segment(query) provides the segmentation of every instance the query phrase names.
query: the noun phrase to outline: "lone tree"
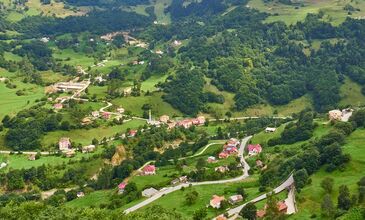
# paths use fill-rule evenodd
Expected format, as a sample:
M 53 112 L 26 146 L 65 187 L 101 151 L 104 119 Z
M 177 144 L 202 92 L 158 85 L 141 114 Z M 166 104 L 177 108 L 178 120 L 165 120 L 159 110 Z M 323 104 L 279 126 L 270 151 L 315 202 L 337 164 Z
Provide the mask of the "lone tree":
M 196 210 L 193 215 L 193 220 L 200 220 L 204 219 L 207 215 L 207 211 L 205 207 L 202 208 L 197 210 Z
M 244 208 L 240 211 L 240 215 L 244 218 L 247 218 L 249 220 L 255 220 L 256 218 L 257 207 L 253 204 L 255 203 L 248 203 L 247 205 L 243 207 Z
M 199 194 L 197 191 L 193 191 L 188 193 L 185 195 L 185 200 L 188 205 L 192 205 L 193 204 L 197 201 Z
M 351 202 L 350 193 L 348 187 L 346 185 L 342 185 L 339 187 L 338 204 L 338 208 L 345 210 L 349 210 L 351 206 Z
M 322 210 L 322 214 L 325 216 L 330 218 L 333 217 L 333 216 L 335 212 L 335 208 L 331 198 L 329 194 L 326 194 L 323 199 L 321 206 Z
M 327 177 L 321 181 L 321 186 L 325 191 L 325 192 L 330 194 L 331 193 L 332 193 L 334 182 L 334 180 L 332 178 L 328 177 Z

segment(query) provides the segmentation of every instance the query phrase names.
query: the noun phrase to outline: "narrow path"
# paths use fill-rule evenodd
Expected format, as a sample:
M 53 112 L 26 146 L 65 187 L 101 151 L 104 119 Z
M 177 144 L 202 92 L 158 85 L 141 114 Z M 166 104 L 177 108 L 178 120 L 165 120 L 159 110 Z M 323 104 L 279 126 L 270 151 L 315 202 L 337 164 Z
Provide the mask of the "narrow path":
M 211 181 L 197 182 L 180 184 L 180 185 L 164 188 L 165 189 L 161 190 L 151 197 L 125 210 L 124 213 L 128 214 L 129 213 L 141 208 L 149 204 L 163 196 L 181 189 L 181 188 L 185 187 L 202 185 L 218 184 L 222 184 L 241 181 L 245 179 L 249 176 L 248 171 L 250 168 L 246 162 L 243 155 L 244 149 L 251 138 L 253 136 L 249 136 L 242 139 L 241 144 L 239 151 L 239 155 L 241 159 L 241 163 L 244 165 L 242 167 L 243 171 L 243 175 L 240 176 L 232 179 L 223 180 Z

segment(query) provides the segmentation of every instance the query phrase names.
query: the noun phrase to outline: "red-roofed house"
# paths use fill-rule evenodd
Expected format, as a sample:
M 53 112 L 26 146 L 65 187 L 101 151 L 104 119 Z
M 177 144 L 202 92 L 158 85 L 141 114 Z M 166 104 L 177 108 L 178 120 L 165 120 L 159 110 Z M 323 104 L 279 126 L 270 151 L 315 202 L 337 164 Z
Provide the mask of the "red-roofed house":
M 143 175 L 155 175 L 156 173 L 156 169 L 155 165 L 146 165 L 143 169 Z
M 121 194 L 124 192 L 125 188 L 127 185 L 127 183 L 123 182 L 121 182 L 118 186 L 118 193 Z
M 193 124 L 192 120 L 188 119 L 187 119 L 177 122 L 177 126 L 180 126 L 185 128 L 186 129 L 192 126 Z
M 63 104 L 59 103 L 57 103 L 53 105 L 54 109 L 59 110 L 63 108 Z
M 251 155 L 256 155 L 260 153 L 261 153 L 262 149 L 261 145 L 259 144 L 254 144 L 256 145 L 252 144 L 249 144 L 248 147 L 248 153 L 251 157 Z
M 103 112 L 102 115 L 104 119 L 110 119 L 111 115 L 110 112 Z
M 225 200 L 224 196 L 221 196 L 213 195 L 212 199 L 210 201 L 210 206 L 212 206 L 214 208 L 219 209 L 221 205 L 221 203 L 224 199 Z
M 135 137 L 138 131 L 136 130 L 131 130 L 128 132 L 128 136 L 131 137 Z
M 219 157 L 220 159 L 224 159 L 228 157 L 230 155 L 224 152 L 220 152 L 222 153 L 219 153 Z
M 278 210 L 283 213 L 286 213 L 287 212 L 287 208 L 288 208 L 284 201 L 279 201 L 277 204 Z
M 259 210 L 256 212 L 256 216 L 259 218 L 263 218 L 266 214 L 266 211 L 264 210 Z

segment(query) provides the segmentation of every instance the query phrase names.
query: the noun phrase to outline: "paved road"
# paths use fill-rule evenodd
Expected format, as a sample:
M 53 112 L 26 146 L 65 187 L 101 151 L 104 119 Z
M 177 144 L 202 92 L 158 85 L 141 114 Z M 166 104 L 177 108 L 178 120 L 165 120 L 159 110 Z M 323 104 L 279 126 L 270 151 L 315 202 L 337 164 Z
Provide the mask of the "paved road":
M 237 217 L 237 216 L 244 206 L 249 203 L 255 203 L 260 201 L 266 199 L 267 195 L 268 194 L 263 194 L 242 205 L 232 209 L 228 210 L 228 216 L 233 216 Z M 294 180 L 293 175 L 290 175 L 288 179 L 286 180 L 280 185 L 273 190 L 275 194 L 277 194 L 283 191 L 294 184 Z
M 27 151 L 25 152 L 21 151 L 22 155 L 23 154 L 29 155 L 36 154 L 39 152 L 31 151 Z M 16 153 L 19 151 L 0 151 L 0 154 L 5 154 Z M 52 153 L 48 152 L 40 152 L 41 155 L 50 155 L 55 153 L 50 152 Z
M 250 168 L 246 162 L 243 155 L 244 149 L 252 136 L 250 136 L 243 139 L 242 138 L 241 145 L 239 151 L 239 155 L 244 166 L 242 167 L 244 171 L 242 175 L 238 177 L 231 179 L 224 180 L 210 181 L 200 182 L 186 183 L 175 186 L 164 188 L 162 189 L 157 193 L 151 197 L 139 203 L 134 206 L 127 209 L 123 212 L 127 214 L 145 206 L 149 204 L 163 196 L 173 192 L 179 190 L 183 187 L 189 187 L 190 183 L 193 186 L 203 185 L 218 184 L 222 184 L 234 182 L 241 181 L 245 179 L 249 176 L 248 171 Z

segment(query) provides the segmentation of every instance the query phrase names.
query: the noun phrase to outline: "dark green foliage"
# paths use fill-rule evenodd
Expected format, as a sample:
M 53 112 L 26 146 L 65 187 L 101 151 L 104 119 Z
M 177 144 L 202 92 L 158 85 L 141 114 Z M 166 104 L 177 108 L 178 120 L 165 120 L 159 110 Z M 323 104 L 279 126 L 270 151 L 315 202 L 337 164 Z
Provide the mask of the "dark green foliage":
M 254 203 L 249 203 L 245 205 L 240 212 L 240 215 L 245 218 L 249 220 L 255 220 L 256 218 L 257 207 L 256 207 Z
M 349 210 L 351 206 L 351 202 L 350 193 L 348 187 L 346 185 L 342 185 L 339 187 L 338 204 L 338 208 L 345 210 Z

